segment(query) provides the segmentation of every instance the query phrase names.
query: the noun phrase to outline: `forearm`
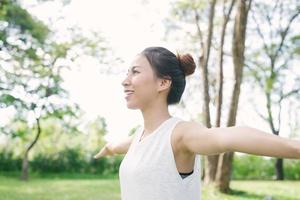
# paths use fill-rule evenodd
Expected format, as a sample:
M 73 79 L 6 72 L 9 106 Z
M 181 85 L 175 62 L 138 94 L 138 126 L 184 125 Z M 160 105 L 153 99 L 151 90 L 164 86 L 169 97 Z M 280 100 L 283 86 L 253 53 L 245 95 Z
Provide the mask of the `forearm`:
M 116 154 L 126 154 L 132 141 L 132 137 L 128 137 L 130 138 L 127 138 L 121 141 L 110 143 L 106 144 L 107 148 L 111 151 L 113 155 Z
M 226 128 L 220 128 L 220 134 L 226 136 L 223 137 L 225 146 L 228 151 L 235 151 L 240 152 L 257 155 L 274 157 L 285 158 L 300 158 L 300 140 L 294 140 L 277 136 L 254 128 L 248 127 L 230 127 Z
M 112 155 L 121 154 L 125 154 L 127 152 L 122 143 L 108 143 L 107 145 L 106 143 L 106 148 L 107 148 L 111 151 Z
M 128 137 L 128 138 L 122 141 L 112 143 L 112 142 L 107 143 L 94 157 L 94 159 L 98 159 L 105 156 L 112 156 L 116 154 L 123 154 L 127 153 L 127 152 L 132 141 L 132 137 Z

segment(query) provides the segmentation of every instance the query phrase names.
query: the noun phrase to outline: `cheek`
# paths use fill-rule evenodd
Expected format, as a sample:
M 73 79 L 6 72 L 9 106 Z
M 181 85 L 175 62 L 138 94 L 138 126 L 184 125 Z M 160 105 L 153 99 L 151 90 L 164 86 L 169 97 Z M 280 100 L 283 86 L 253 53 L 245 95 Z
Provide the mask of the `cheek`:
M 145 77 L 139 76 L 141 77 L 137 77 L 134 83 L 137 94 L 142 98 L 144 97 L 148 99 L 153 96 L 155 96 L 156 92 L 156 82 L 151 78 L 153 77 Z

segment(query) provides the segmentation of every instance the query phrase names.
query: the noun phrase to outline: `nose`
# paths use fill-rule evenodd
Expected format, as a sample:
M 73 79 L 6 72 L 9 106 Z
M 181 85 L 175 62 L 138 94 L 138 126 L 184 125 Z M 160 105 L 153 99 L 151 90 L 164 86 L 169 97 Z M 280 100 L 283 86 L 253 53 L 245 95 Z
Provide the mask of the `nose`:
M 123 80 L 121 84 L 123 84 L 121 85 L 125 87 L 128 86 L 130 82 L 129 77 L 129 75 L 126 75 L 125 79 Z

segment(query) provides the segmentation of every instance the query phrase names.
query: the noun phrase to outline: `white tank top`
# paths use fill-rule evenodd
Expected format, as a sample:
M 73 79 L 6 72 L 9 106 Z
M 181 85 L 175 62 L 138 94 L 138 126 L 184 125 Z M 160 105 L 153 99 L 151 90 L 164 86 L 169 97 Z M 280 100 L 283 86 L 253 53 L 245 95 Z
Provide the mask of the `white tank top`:
M 181 177 L 177 169 L 171 143 L 171 134 L 175 126 L 181 119 L 175 117 L 171 117 L 165 121 L 149 135 L 140 141 L 144 128 L 142 127 L 137 130 L 131 145 L 120 166 L 119 173 L 121 192 L 121 199 L 124 200 L 201 200 L 201 195 L 200 182 L 201 176 L 200 155 L 196 155 L 195 158 L 194 170 L 192 174 L 183 179 Z

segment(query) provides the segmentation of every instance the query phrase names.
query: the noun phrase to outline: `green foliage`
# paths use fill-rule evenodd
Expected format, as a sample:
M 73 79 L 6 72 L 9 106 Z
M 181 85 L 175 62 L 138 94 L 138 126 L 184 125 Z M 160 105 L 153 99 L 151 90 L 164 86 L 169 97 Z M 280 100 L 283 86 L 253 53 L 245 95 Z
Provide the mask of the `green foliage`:
M 285 171 L 284 172 L 287 179 L 296 180 L 300 180 L 300 161 L 298 160 L 285 160 L 284 167 Z
M 81 152 L 77 149 L 76 148 L 72 149 L 67 148 L 65 150 L 53 155 L 46 155 L 38 154 L 31 162 L 31 168 L 33 171 L 46 172 L 77 172 L 81 169 L 82 169 L 85 162 L 82 158 Z
M 31 166 L 31 171 L 42 174 L 47 173 L 83 173 L 104 175 L 117 174 L 122 160 L 123 156 L 106 157 L 99 160 L 95 160 L 91 157 L 96 153 L 96 151 L 86 154 L 84 150 L 78 147 L 76 148 L 67 148 L 58 152 L 49 154 L 37 153 L 30 162 Z M 274 166 L 275 159 L 267 159 L 262 157 L 249 155 L 245 155 L 243 156 L 235 156 L 233 164 L 234 168 L 232 176 L 234 180 L 271 180 L 275 177 Z M 11 171 L 18 171 L 21 167 L 21 159 L 14 156 L 12 152 L 6 151 L 2 151 L 0 154 L 0 171 L 6 172 Z M 284 166 L 285 176 L 287 180 L 300 180 L 300 161 L 286 159 L 284 162 Z
M 91 165 L 86 167 L 85 170 L 85 172 L 92 173 L 103 174 L 101 175 L 117 174 L 119 171 L 119 167 L 122 161 L 123 157 L 124 156 L 116 156 L 112 157 L 106 157 L 99 160 L 94 160 L 92 157 L 90 161 Z
M 107 132 L 105 119 L 101 117 L 98 117 L 81 128 L 76 128 L 76 130 L 70 129 L 63 121 L 53 117 L 43 118 L 42 131 L 39 142 L 32 151 L 29 157 L 30 164 L 32 172 L 45 173 L 79 173 L 104 174 L 113 174 L 117 173 L 122 159 L 122 156 L 111 157 L 98 160 L 94 160 L 93 157 L 104 144 L 104 136 Z M 32 134 L 28 134 L 28 132 L 35 131 L 28 126 L 26 122 L 18 120 L 10 123 L 9 130 L 5 130 L 11 134 L 5 144 L 1 145 L 0 152 L 3 150 L 3 155 L 0 153 L 2 158 L 6 158 L 0 161 L 1 168 L 8 170 L 12 166 L 22 167 L 16 158 L 20 158 L 23 156 L 24 146 L 26 146 L 28 142 L 32 140 Z M 70 120 L 68 124 L 75 127 Z M 12 171 L 17 169 L 12 167 Z M 83 128 L 84 132 L 79 131 Z
M 43 173 L 45 172 L 66 173 L 66 172 L 70 173 L 74 172 L 79 173 L 87 173 L 107 175 L 108 174 L 114 174 L 118 173 L 119 166 L 121 162 L 122 158 L 120 156 L 108 158 L 104 158 L 99 160 L 95 160 L 91 157 L 87 158 L 82 154 L 82 150 L 74 148 L 76 149 L 66 149 L 55 154 L 46 156 L 41 154 L 38 155 L 31 161 L 32 171 L 37 172 Z
M 63 43 L 59 44 L 49 34 L 50 31 L 47 26 L 33 16 L 20 6 L 19 1 L 9 0 L 1 1 L 0 13 L 0 27 L 2 43 L 0 41 L 0 51 L 8 55 L 6 59 L 1 60 L 0 70 L 1 74 L 0 85 L 0 108 L 13 107 L 16 111 L 13 121 L 0 129 L 15 137 L 20 136 L 22 141 L 26 135 L 30 135 L 37 132 L 33 129 L 37 127 L 32 125 L 35 119 L 45 119 L 50 117 L 54 117 L 58 118 L 65 123 L 65 128 L 69 128 L 76 133 L 76 127 L 72 127 L 71 118 L 78 118 L 80 114 L 79 107 L 75 104 L 69 101 L 67 92 L 62 86 L 63 78 L 62 80 L 61 69 L 68 67 L 57 63 L 69 58 L 67 58 L 71 46 L 67 46 Z M 23 131 L 12 128 L 17 121 L 21 121 L 28 124 L 27 125 L 31 130 L 27 131 Z
M 250 156 L 247 155 L 243 156 L 235 156 L 233 164 L 234 167 L 233 172 L 233 178 L 236 179 L 260 179 L 258 180 L 265 179 L 271 179 L 274 174 L 274 160 L 266 160 L 262 157 L 260 157 L 249 155 Z
M 295 46 L 293 50 L 293 51 L 296 55 L 300 55 L 300 35 L 297 35 L 291 38 L 291 42 L 295 44 Z
M 9 44 L 6 41 L 7 36 L 9 36 L 9 30 L 13 29 L 17 29 L 21 32 L 20 33 L 21 38 L 25 43 L 28 38 L 22 36 L 29 35 L 40 43 L 43 43 L 48 36 L 48 35 L 50 31 L 47 26 L 40 21 L 35 18 L 18 4 L 18 1 L 14 0 L 2 0 L 0 3 L 0 21 L 7 22 L 7 25 L 6 29 L 2 30 L 1 37 L 0 38 L 5 44 Z M 31 51 L 31 56 L 33 52 Z
M 285 97 L 285 94 L 295 89 L 299 88 L 299 84 L 291 85 L 285 83 L 288 82 L 297 81 L 294 77 L 289 75 L 289 72 L 293 73 L 293 61 L 299 47 L 299 38 L 296 30 L 299 17 L 299 8 L 295 5 L 300 2 L 296 0 L 290 0 L 286 1 L 280 1 L 270 4 L 262 1 L 258 2 L 254 2 L 253 7 L 250 11 L 252 14 L 248 22 L 253 25 L 249 31 L 255 31 L 252 37 L 255 36 L 260 42 L 255 45 L 248 45 L 248 52 L 246 57 L 247 69 L 245 78 L 253 81 L 254 85 L 259 86 L 264 94 L 270 94 L 272 99 L 277 99 L 277 100 L 272 107 L 276 107 L 276 105 L 280 103 L 276 97 L 280 95 L 286 99 L 292 95 Z M 295 16 L 298 15 L 298 17 L 293 18 L 292 16 Z
M 208 3 L 207 1 L 199 0 L 192 1 L 182 0 L 177 0 L 173 5 L 172 14 L 182 20 L 189 22 L 193 22 L 195 17 L 194 15 L 197 10 L 203 10 L 207 7 Z
M 30 166 L 31 172 L 40 173 L 40 174 L 47 173 L 82 173 L 97 174 L 104 175 L 117 174 L 119 169 L 120 164 L 124 156 L 107 157 L 97 160 L 93 159 L 92 156 L 87 158 L 86 155 L 83 155 L 83 150 L 79 148 L 67 148 L 63 150 L 56 153 L 48 154 L 36 154 L 30 162 Z M 0 171 L 5 172 L 12 171 L 20 171 L 21 167 L 22 159 L 20 158 L 14 158 L 12 152 L 4 151 L 0 153 Z M 94 154 L 89 155 L 93 155 L 97 152 L 93 152 Z
M 17 138 L 20 138 L 24 143 L 29 142 L 27 141 L 32 139 L 29 137 L 33 130 L 31 127 L 30 128 L 26 122 L 26 121 L 15 119 L 13 119 L 9 125 L 9 126 L 0 127 L 0 131 L 4 133 L 5 133 L 11 137 L 11 140 L 13 140 Z M 9 151 L 12 149 L 7 148 L 4 150 Z M 16 148 L 16 146 L 13 147 Z
M 242 180 L 249 180 L 253 179 L 260 180 L 269 180 L 274 178 L 275 177 L 275 173 L 274 168 L 275 160 L 274 158 L 270 159 L 267 159 L 263 157 L 250 155 L 245 155 L 241 156 L 235 156 L 233 164 L 234 167 L 232 177 L 233 175 L 233 179 Z M 298 160 L 293 160 L 287 159 L 285 160 L 284 161 L 284 168 L 285 178 L 288 180 L 300 180 L 300 161 Z
M 134 134 L 137 130 L 137 129 L 141 127 L 139 125 L 135 127 L 130 130 L 129 135 L 130 136 Z
M 19 158 L 15 158 L 13 157 L 13 153 L 10 151 L 4 151 L 0 152 L 0 171 L 4 172 L 9 171 L 19 171 L 21 170 L 21 166 L 22 160 Z
M 22 104 L 22 101 L 21 101 L 17 98 L 12 95 L 4 93 L 0 96 L 0 108 L 7 107 L 11 105 L 17 104 L 18 103 Z

